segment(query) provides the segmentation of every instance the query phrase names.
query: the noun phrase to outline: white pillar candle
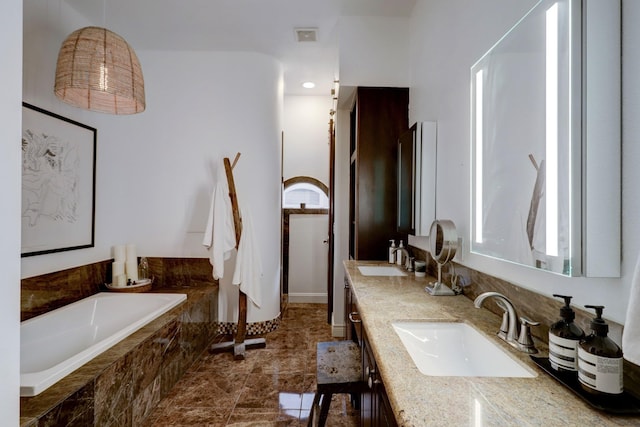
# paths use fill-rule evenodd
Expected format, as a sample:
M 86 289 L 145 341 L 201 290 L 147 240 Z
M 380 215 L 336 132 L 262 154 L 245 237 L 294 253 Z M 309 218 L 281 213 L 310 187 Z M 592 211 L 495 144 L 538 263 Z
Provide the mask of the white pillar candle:
M 126 286 L 126 276 L 124 273 L 116 276 L 114 276 L 112 286 L 118 288 L 122 288 Z
M 124 245 L 117 245 L 113 247 L 114 256 L 114 260 L 120 262 L 125 262 L 126 258 L 126 249 Z
M 127 261 L 125 265 L 126 275 L 127 279 L 131 279 L 133 281 L 137 281 L 138 279 L 138 266 L 137 261 L 132 261 L 134 262 Z
M 123 261 L 114 261 L 112 264 L 112 277 L 114 277 L 125 274 L 125 262 Z
M 126 261 L 127 263 L 131 262 L 135 262 L 137 265 L 137 261 L 136 246 L 133 244 L 127 244 L 126 247 Z

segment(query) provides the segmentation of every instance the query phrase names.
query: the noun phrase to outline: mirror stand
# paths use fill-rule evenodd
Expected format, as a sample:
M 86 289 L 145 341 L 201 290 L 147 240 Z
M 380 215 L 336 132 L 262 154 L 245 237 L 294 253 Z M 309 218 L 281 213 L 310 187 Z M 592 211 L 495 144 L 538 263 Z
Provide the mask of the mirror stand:
M 431 283 L 425 287 L 425 291 L 434 296 L 452 296 L 456 295 L 454 291 L 442 282 L 442 268 L 443 264 L 437 263 L 438 274 L 437 281 Z
M 437 264 L 438 272 L 437 281 L 431 283 L 425 287 L 425 291 L 434 296 L 452 296 L 457 294 L 454 291 L 442 282 L 442 266 L 451 260 L 455 256 L 458 244 L 458 240 L 454 223 L 449 220 L 435 220 L 431 225 L 429 233 L 429 243 L 431 256 Z

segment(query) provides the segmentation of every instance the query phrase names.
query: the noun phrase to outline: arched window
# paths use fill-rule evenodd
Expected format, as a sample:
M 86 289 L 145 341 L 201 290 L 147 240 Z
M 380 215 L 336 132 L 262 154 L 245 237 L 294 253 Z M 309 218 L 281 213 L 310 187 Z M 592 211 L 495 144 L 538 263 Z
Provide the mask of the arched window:
M 304 202 L 305 208 L 320 209 L 326 209 L 329 207 L 328 200 L 328 190 L 326 186 L 316 179 L 308 177 L 295 177 L 284 182 L 283 203 L 283 208 L 300 208 Z

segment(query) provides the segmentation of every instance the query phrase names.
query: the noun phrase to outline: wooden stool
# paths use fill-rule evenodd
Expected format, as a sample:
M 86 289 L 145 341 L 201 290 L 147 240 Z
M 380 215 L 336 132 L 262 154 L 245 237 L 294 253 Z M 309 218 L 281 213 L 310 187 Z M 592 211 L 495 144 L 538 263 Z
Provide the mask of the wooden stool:
M 366 384 L 362 379 L 362 372 L 361 351 L 357 344 L 351 341 L 337 341 L 333 342 L 317 342 L 317 366 L 316 377 L 317 389 L 309 416 L 308 427 L 324 426 L 326 421 L 333 394 L 340 393 L 359 393 L 365 389 Z M 317 410 L 321 404 L 319 415 Z

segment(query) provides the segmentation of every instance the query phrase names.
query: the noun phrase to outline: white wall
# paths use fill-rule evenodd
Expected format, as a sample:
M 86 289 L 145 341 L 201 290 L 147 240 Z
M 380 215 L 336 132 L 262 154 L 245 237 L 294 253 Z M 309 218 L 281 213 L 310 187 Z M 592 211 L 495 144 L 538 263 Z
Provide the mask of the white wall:
M 339 78 L 341 86 L 373 86 L 408 87 L 410 80 L 409 68 L 407 67 L 410 51 L 407 43 L 409 27 L 407 18 L 399 17 L 392 17 L 349 16 L 339 18 Z
M 22 0 L 5 0 L 0 5 L 0 26 L 5 37 L 0 38 L 0 51 L 3 57 L 3 64 L 0 68 L 0 79 L 5 85 L 0 102 L 0 177 L 0 193 L 3 201 L 0 207 L 0 264 L 3 280 L 0 302 L 0 351 L 2 363 L 0 363 L 0 418 L 2 425 L 19 425 L 19 413 L 20 299 L 20 264 L 19 259 L 20 237 L 20 213 L 21 153 L 20 149 L 21 121 L 22 40 L 20 36 L 22 31 Z
M 487 0 L 482 2 L 471 0 L 418 0 L 411 17 L 411 97 L 410 121 L 433 120 L 438 121 L 438 182 L 437 217 L 453 219 L 461 236 L 469 236 L 470 203 L 469 70 L 472 64 L 502 36 L 536 1 Z M 635 24 L 640 21 L 640 2 L 623 1 L 624 52 L 623 112 L 623 244 L 622 277 L 618 279 L 567 278 L 471 254 L 468 247 L 468 237 L 464 241 L 462 254 L 463 264 L 548 296 L 554 293 L 573 295 L 575 305 L 596 304 L 606 306 L 605 317 L 623 323 L 634 266 L 640 247 L 640 222 L 637 218 L 640 205 L 640 173 L 633 159 L 640 160 L 640 150 L 636 141 L 640 131 L 636 118 L 640 112 L 640 85 L 635 78 L 640 70 L 640 54 L 635 47 L 640 39 L 640 31 Z
M 287 179 L 298 176 L 309 176 L 317 179 L 329 186 L 329 145 L 328 134 L 329 112 L 332 107 L 332 97 L 328 94 L 324 96 L 285 96 L 284 101 L 284 126 L 283 179 Z
M 249 306 L 248 321 L 272 320 L 279 314 L 280 180 L 280 140 L 282 128 L 282 66 L 274 58 L 254 53 L 208 52 L 137 51 L 144 71 L 147 108 L 141 115 L 114 116 L 80 110 L 63 104 L 52 95 L 53 77 L 58 49 L 65 36 L 84 22 L 64 22 L 64 32 L 51 29 L 59 20 L 55 5 L 45 9 L 36 0 L 28 0 L 25 5 L 25 64 L 31 64 L 25 75 L 24 100 L 98 129 L 96 192 L 96 237 L 95 248 L 24 258 L 22 264 L 23 278 L 110 258 L 112 245 L 130 242 L 137 244 L 139 256 L 184 257 L 207 257 L 208 253 L 201 244 L 217 168 L 222 167 L 222 157 L 234 157 L 237 151 L 243 153 L 234 171 L 239 201 L 252 216 L 263 267 L 264 307 L 258 311 Z M 28 12 L 39 7 L 45 13 L 34 13 L 33 20 Z

